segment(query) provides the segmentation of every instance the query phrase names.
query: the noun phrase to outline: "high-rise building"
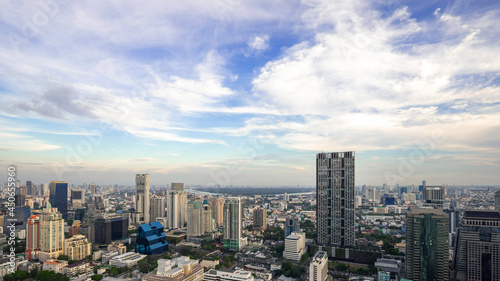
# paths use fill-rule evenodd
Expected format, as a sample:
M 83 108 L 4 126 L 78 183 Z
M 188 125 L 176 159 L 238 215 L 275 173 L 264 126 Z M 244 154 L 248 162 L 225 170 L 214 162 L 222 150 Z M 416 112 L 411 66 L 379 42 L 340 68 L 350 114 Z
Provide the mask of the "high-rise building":
M 427 206 L 442 209 L 444 200 L 445 188 L 442 186 L 425 186 L 423 190 L 424 207 L 425 206 Z
M 106 214 L 99 217 L 95 220 L 95 238 L 94 236 L 95 243 L 102 244 L 109 244 L 113 241 L 120 240 L 128 237 L 128 224 L 129 220 L 127 216 L 123 216 L 118 214 Z
M 82 207 L 85 202 L 85 191 L 82 189 L 71 189 L 71 204 L 73 208 L 74 209 Z
M 86 258 L 92 254 L 92 248 L 91 244 L 84 235 L 76 235 L 64 241 L 64 254 L 67 255 L 69 260 L 73 260 L 77 261 L 82 260 Z
M 223 226 L 223 218 L 224 202 L 224 198 L 220 197 L 216 197 L 211 200 L 212 210 L 214 220 L 216 228 L 222 228 Z
M 33 186 L 32 181 L 26 181 L 26 192 L 27 194 L 25 195 L 35 195 L 35 193 L 33 189 Z
M 267 213 L 266 209 L 262 206 L 256 208 L 253 213 L 254 227 L 258 228 L 261 230 L 265 230 L 267 227 Z
M 318 251 L 314 256 L 311 262 L 310 261 L 309 272 L 309 281 L 325 281 L 327 277 L 328 267 L 328 257 L 326 252 L 322 251 Z
M 185 224 L 187 224 L 187 195 L 185 191 L 173 190 L 169 190 L 167 193 L 167 221 L 169 229 L 176 229 L 185 227 Z
M 161 217 L 161 218 L 165 217 L 165 196 L 156 194 L 153 194 L 150 198 L 150 217 L 151 221 L 156 221 L 157 218 Z
M 500 191 L 496 191 L 495 196 L 495 210 L 496 210 L 500 211 Z
M 187 209 L 188 213 L 187 226 L 187 235 L 188 237 L 197 236 L 201 236 L 203 233 L 203 205 L 201 201 L 189 201 L 188 204 Z
M 449 243 L 448 239 L 449 221 L 449 217 L 441 209 L 423 208 L 412 208 L 407 214 L 406 223 L 407 221 L 406 240 L 406 260 L 407 278 L 416 281 L 443 281 L 449 279 Z
M 149 197 L 150 192 L 149 179 L 149 174 L 136 174 L 135 183 L 136 192 L 135 211 L 133 215 L 133 223 L 138 224 L 146 224 L 150 222 L 150 201 Z
M 96 193 L 96 185 L 95 183 L 91 183 L 90 186 L 90 192 L 92 195 Z
M 40 238 L 39 243 L 39 249 L 38 256 L 39 260 L 43 262 L 49 259 L 56 258 L 63 253 L 64 243 L 64 220 L 62 215 L 57 208 L 51 206 L 51 204 L 49 201 L 39 217 Z
M 244 246 L 242 242 L 242 205 L 240 197 L 230 197 L 225 200 L 224 207 L 224 220 L 223 243 L 223 247 L 227 249 L 234 250 L 238 251 Z
M 171 190 L 182 191 L 184 191 L 184 183 L 171 183 Z
M 283 254 L 283 258 L 293 260 L 298 262 L 306 251 L 305 241 L 306 237 L 304 232 L 293 232 L 293 233 L 286 237 L 284 243 L 285 245 Z
M 317 224 L 317 243 L 320 245 L 330 245 L 340 247 L 355 247 L 355 218 L 354 214 L 355 210 L 355 152 L 346 152 L 322 153 L 317 154 L 316 168 Z
M 500 280 L 500 211 L 471 210 L 465 210 L 461 222 L 461 226 L 457 230 L 457 236 L 452 264 L 452 277 L 456 280 Z
M 37 254 L 40 249 L 40 222 L 39 215 L 33 215 L 28 218 L 26 240 L 25 259 L 30 260 L 39 259 Z
M 203 230 L 202 228 L 203 233 L 211 233 L 213 230 L 213 225 L 212 210 L 211 206 L 207 200 L 204 200 L 203 203 L 203 212 L 202 216 Z
M 68 203 L 68 183 L 65 181 L 51 181 L 50 186 L 50 196 L 49 201 L 53 207 L 57 208 L 58 210 L 62 215 L 63 219 L 67 219 Z
M 44 183 L 43 185 L 42 183 L 42 195 L 45 196 L 50 196 L 50 188 L 48 183 Z

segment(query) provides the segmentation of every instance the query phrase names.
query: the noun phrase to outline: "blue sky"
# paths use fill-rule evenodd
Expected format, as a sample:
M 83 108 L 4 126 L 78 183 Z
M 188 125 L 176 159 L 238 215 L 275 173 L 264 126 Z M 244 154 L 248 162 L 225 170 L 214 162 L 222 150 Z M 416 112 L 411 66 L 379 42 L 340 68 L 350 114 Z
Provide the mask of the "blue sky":
M 322 151 L 356 151 L 356 184 L 417 184 L 424 178 L 431 184 L 498 185 L 500 181 L 500 79 L 500 3 L 496 1 L 251 1 L 233 0 L 195 1 L 85 1 L 52 0 L 39 2 L 1 1 L 0 22 L 0 164 L 17 164 L 20 179 L 43 183 L 52 180 L 66 180 L 72 183 L 133 184 L 134 173 L 151 173 L 151 184 L 162 185 L 172 182 L 184 182 L 189 185 L 315 185 L 315 154 Z

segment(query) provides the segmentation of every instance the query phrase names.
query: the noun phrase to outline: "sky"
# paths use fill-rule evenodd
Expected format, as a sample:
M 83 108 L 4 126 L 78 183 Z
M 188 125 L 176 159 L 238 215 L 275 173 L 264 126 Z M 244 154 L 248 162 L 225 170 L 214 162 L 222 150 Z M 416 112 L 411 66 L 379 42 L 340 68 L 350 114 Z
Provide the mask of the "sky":
M 431 185 L 500 185 L 500 1 L 373 1 L 291 0 L 101 1 L 46 0 L 41 2 L 0 0 L 0 166 L 17 166 L 19 181 L 33 180 L 36 185 L 58 179 L 77 185 L 85 183 L 134 185 L 135 173 L 149 173 L 153 186 L 183 181 L 186 185 L 259 186 L 315 186 L 316 152 L 356 151 L 356 185 L 418 184 L 424 179 Z

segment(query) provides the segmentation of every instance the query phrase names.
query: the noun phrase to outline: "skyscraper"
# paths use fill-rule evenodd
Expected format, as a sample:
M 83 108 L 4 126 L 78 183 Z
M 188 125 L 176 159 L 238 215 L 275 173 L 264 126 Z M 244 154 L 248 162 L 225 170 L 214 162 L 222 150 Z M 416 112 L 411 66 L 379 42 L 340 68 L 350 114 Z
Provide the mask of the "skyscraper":
M 222 228 L 223 226 L 223 218 L 224 202 L 224 198 L 220 197 L 215 197 L 217 198 L 212 198 L 211 202 L 210 202 L 212 206 L 212 212 L 216 228 Z
M 441 209 L 423 208 L 412 208 L 407 214 L 406 223 L 407 221 L 406 244 L 406 256 L 407 278 L 416 281 L 443 281 L 449 279 L 449 250 L 448 234 L 449 226 L 449 218 Z
M 26 242 L 25 259 L 30 260 L 39 259 L 37 254 L 40 249 L 40 222 L 39 215 L 34 215 L 29 217 L 27 225 Z
M 169 229 L 176 229 L 184 227 L 187 222 L 187 195 L 185 191 L 173 190 L 169 190 L 167 193 L 167 223 Z
M 203 212 L 202 216 L 203 230 L 201 230 L 205 233 L 210 232 L 210 234 L 213 230 L 213 225 L 212 210 L 211 206 L 207 200 L 204 200 L 203 203 Z
M 443 207 L 444 198 L 445 192 L 445 188 L 442 186 L 424 186 L 423 191 L 424 205 L 427 206 L 442 209 Z
M 223 243 L 223 247 L 227 249 L 238 251 L 244 246 L 242 242 L 242 208 L 241 199 L 238 197 L 230 197 L 225 200 L 224 207 L 224 220 Z
M 500 211 L 500 191 L 496 191 L 495 196 L 495 210 L 496 210 Z
M 62 218 L 65 219 L 67 218 L 68 204 L 68 183 L 65 181 L 51 181 L 50 186 L 50 194 L 49 201 L 52 206 L 58 209 L 58 211 L 62 214 Z
M 471 210 L 465 210 L 461 222 L 461 227 L 458 228 L 453 260 L 452 261 L 452 277 L 461 280 L 500 280 L 500 211 Z
M 187 205 L 188 218 L 187 219 L 187 236 L 201 236 L 203 233 L 203 205 L 201 201 L 189 201 Z
M 128 233 L 129 217 L 117 214 L 106 214 L 99 217 L 95 220 L 95 235 L 94 239 L 96 243 L 103 244 L 109 244 L 113 241 L 122 239 L 128 237 Z
M 64 243 L 64 220 L 61 213 L 56 208 L 51 206 L 50 201 L 39 217 L 40 236 L 39 244 L 40 252 L 38 253 L 38 257 L 40 261 L 45 261 L 52 258 L 56 258 L 63 253 Z M 66 185 L 67 188 L 67 182 Z
M 91 183 L 90 186 L 90 192 L 92 195 L 96 193 L 96 187 L 95 183 Z
M 321 153 L 317 154 L 316 165 L 317 223 L 317 243 L 320 245 L 329 245 L 341 247 L 355 247 L 355 219 L 354 215 L 355 209 L 354 203 L 355 199 L 355 152 L 345 152 Z
M 136 224 L 146 224 L 150 222 L 150 213 L 149 209 L 150 205 L 150 200 L 149 196 L 150 192 L 149 181 L 149 174 L 136 174 L 136 180 L 135 178 L 136 187 L 135 185 L 136 191 L 136 201 L 135 208 L 136 212 L 133 215 L 133 222 Z
M 256 208 L 253 213 L 254 221 L 254 227 L 258 228 L 261 230 L 265 230 L 267 227 L 267 212 L 263 206 L 259 206 L 261 207 Z
M 85 191 L 82 189 L 71 189 L 71 204 L 73 208 L 74 209 L 82 207 L 83 203 L 85 202 L 84 198 L 85 194 Z
M 151 205 L 150 212 L 150 217 L 151 221 L 156 221 L 157 218 L 161 217 L 165 217 L 165 197 L 161 195 L 155 194 L 153 194 L 150 198 L 150 207 Z
M 35 195 L 35 193 L 33 189 L 33 186 L 32 181 L 26 181 L 26 191 L 27 189 L 26 193 L 28 193 L 25 195 Z

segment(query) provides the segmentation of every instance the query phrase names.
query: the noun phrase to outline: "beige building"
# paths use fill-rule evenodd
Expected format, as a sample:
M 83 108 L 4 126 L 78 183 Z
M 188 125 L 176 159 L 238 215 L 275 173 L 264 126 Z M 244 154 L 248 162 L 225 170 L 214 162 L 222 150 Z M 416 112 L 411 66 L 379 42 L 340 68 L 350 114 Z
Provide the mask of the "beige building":
M 285 238 L 285 246 L 284 250 L 283 255 L 284 258 L 296 261 L 300 261 L 300 260 L 302 256 L 306 251 L 305 241 L 306 237 L 304 232 L 292 232 L 290 235 Z
M 212 217 L 213 215 L 215 225 L 214 226 L 218 228 L 222 228 L 223 226 L 223 221 L 224 203 L 224 199 L 221 197 L 216 197 L 218 198 L 213 198 L 210 203 L 212 207 L 211 206 L 212 212 Z
M 90 273 L 93 271 L 93 267 L 91 267 L 89 263 L 85 261 L 81 261 L 76 263 L 75 263 L 64 267 L 63 272 L 67 277 L 70 277 L 88 273 Z
M 187 209 L 188 213 L 187 230 L 187 236 L 190 237 L 197 236 L 201 236 L 203 233 L 203 220 L 202 222 L 203 216 L 202 217 L 203 211 L 203 205 L 201 201 L 189 201 L 188 204 Z
M 212 210 L 211 206 L 207 200 L 204 200 L 203 202 L 203 206 L 202 217 L 203 215 L 202 221 L 203 225 L 202 229 L 203 233 L 209 233 L 213 231 L 213 225 Z
M 169 190 L 167 193 L 167 223 L 169 229 L 174 229 L 183 228 L 187 222 L 187 194 L 185 191 L 175 190 Z
M 74 236 L 64 241 L 64 254 L 67 255 L 69 260 L 82 260 L 91 255 L 92 251 L 91 252 L 92 247 L 91 244 L 84 235 L 74 235 Z
M 150 200 L 149 196 L 150 192 L 149 179 L 149 174 L 136 174 L 136 178 L 135 182 L 136 182 L 135 208 L 136 212 L 132 214 L 132 222 L 136 224 L 145 224 L 150 223 Z
M 56 273 L 63 273 L 64 271 L 64 266 L 65 268 L 68 264 L 68 262 L 66 261 L 60 261 L 51 259 L 51 260 L 44 261 L 43 264 L 42 270 L 52 271 Z
M 158 219 L 156 218 L 161 218 L 165 217 L 165 211 L 166 207 L 165 202 L 165 196 L 156 194 L 153 194 L 150 198 L 150 218 L 152 222 L 156 221 Z
M 265 230 L 267 227 L 267 213 L 266 209 L 262 206 L 256 208 L 253 213 L 254 221 L 254 227 L 258 228 L 261 230 Z
M 309 269 L 309 281 L 325 281 L 327 277 L 328 267 L 328 257 L 326 252 L 322 251 L 318 251 L 314 256 L 313 259 L 310 264 Z
M 115 241 L 108 245 L 107 250 L 109 252 L 116 252 L 120 255 L 124 254 L 127 252 L 126 247 L 125 245 L 116 241 Z
M 202 281 L 204 276 L 204 270 L 203 265 L 199 264 L 198 260 L 192 260 L 188 257 L 182 256 L 172 260 L 162 259 L 158 260 L 158 268 L 156 274 L 148 274 L 142 278 L 142 280 L 153 281 Z
M 40 238 L 39 243 L 40 251 L 38 254 L 39 260 L 43 262 L 53 258 L 59 257 L 59 255 L 63 254 L 65 236 L 64 235 L 64 221 L 62 217 L 62 214 L 57 211 L 57 208 L 52 208 L 51 204 L 47 203 L 45 210 L 44 208 L 39 218 Z

